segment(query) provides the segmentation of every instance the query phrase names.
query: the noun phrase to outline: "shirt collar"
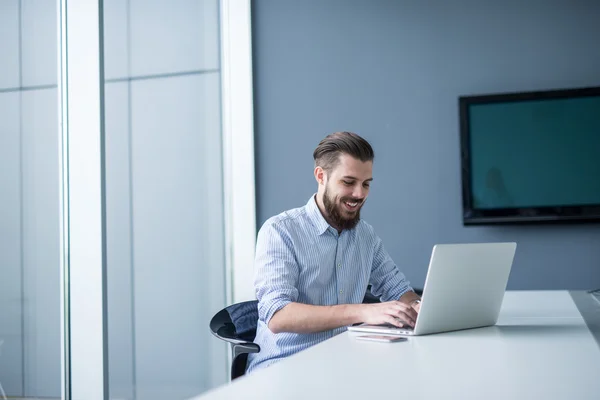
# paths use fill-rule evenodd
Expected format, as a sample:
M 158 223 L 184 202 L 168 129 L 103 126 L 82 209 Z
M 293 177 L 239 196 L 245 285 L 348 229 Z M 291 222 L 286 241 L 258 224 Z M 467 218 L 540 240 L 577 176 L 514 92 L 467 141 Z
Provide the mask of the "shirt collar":
M 309 199 L 306 205 L 306 211 L 309 218 L 315 227 L 319 236 L 326 232 L 329 227 L 330 226 L 321 213 L 316 202 L 316 194 Z

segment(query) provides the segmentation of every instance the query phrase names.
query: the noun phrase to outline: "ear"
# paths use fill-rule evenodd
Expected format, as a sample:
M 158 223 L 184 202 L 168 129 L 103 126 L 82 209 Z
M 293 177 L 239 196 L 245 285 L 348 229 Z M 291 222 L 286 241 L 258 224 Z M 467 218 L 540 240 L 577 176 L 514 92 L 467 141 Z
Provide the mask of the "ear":
M 322 167 L 318 166 L 317 166 L 314 171 L 314 175 L 316 180 L 320 185 L 324 185 L 325 183 L 326 174 Z

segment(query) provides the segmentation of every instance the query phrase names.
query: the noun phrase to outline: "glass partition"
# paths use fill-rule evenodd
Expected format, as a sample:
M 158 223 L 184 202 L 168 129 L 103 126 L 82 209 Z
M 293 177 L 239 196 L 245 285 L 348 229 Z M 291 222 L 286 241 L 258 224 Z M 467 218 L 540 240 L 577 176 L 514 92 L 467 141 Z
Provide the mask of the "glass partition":
M 2 0 L 0 6 L 0 142 L 0 260 L 0 394 L 12 398 L 61 398 L 60 269 L 59 177 L 58 132 L 56 2 L 40 0 Z
M 227 354 L 225 345 L 209 334 L 208 322 L 213 314 L 225 306 L 225 245 L 223 191 L 219 41 L 219 2 L 215 0 L 154 0 L 104 1 L 105 122 L 108 334 L 110 399 L 185 399 L 225 382 L 227 377 Z

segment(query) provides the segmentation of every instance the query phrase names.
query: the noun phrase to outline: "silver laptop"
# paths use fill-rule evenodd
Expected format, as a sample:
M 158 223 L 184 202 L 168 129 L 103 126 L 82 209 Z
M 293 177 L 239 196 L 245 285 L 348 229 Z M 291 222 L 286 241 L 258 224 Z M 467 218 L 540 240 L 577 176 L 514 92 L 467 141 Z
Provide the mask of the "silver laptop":
M 421 335 L 488 326 L 496 324 L 503 299 L 516 248 L 516 243 L 441 244 L 434 246 L 423 291 L 421 307 L 414 328 L 400 328 L 390 325 L 368 325 L 364 324 L 348 327 L 349 331 L 399 335 Z

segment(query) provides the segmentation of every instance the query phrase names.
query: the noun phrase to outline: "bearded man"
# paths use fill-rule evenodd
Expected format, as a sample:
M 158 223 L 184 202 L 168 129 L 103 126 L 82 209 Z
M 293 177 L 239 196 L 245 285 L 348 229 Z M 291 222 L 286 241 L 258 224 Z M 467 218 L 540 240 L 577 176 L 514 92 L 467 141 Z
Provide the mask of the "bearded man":
M 258 305 L 259 317 L 255 341 L 260 347 L 260 353 L 249 354 L 247 372 L 266 367 L 282 359 L 312 346 L 346 330 L 348 326 L 358 323 L 389 324 L 400 327 L 414 325 L 420 306 L 420 299 L 384 248 L 381 240 L 370 225 L 360 218 L 360 211 L 368 196 L 372 179 L 374 153 L 370 144 L 357 134 L 349 132 L 336 132 L 324 138 L 313 152 L 315 162 L 314 175 L 318 185 L 317 193 L 310 197 L 305 206 L 286 211 L 267 220 L 258 233 L 256 249 L 254 286 Z M 381 303 L 362 304 L 369 283 L 373 295 L 380 297 Z

